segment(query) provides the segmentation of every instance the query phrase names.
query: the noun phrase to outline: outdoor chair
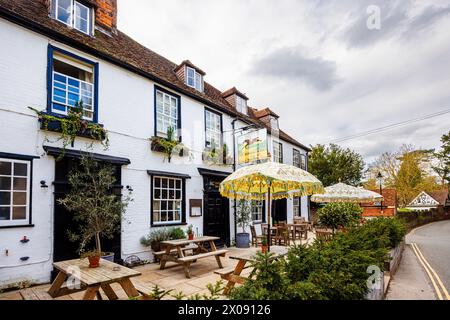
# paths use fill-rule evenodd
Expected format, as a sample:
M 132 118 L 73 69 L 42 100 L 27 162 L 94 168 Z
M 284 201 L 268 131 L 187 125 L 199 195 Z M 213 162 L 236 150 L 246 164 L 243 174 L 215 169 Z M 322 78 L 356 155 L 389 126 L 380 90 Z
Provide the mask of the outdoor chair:
M 289 245 L 289 230 L 287 226 L 281 226 L 277 227 L 275 238 L 273 239 L 275 242 L 275 244 L 282 245 Z
M 298 224 L 305 223 L 306 221 L 304 217 L 294 217 L 294 224 Z
M 257 235 L 256 230 L 254 225 L 250 226 L 252 238 L 252 245 L 255 245 L 253 246 L 258 247 L 258 245 L 262 243 L 262 239 L 267 237 L 268 236 L 261 235 Z

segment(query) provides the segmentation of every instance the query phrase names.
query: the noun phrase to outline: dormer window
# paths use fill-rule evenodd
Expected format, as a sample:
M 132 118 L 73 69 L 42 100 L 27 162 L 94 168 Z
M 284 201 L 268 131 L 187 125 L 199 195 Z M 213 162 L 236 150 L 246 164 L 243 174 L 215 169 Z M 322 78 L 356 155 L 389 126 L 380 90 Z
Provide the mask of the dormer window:
M 187 85 L 191 87 L 196 89 L 198 91 L 203 92 L 203 76 L 199 73 L 193 68 L 189 67 L 186 67 L 186 81 Z
M 275 130 L 279 130 L 279 123 L 277 118 L 272 116 L 270 120 L 270 123 L 271 129 Z
M 54 18 L 70 27 L 89 35 L 91 34 L 92 16 L 91 8 L 77 1 L 73 0 L 54 0 L 53 2 L 52 13 Z
M 236 95 L 236 107 L 237 111 L 246 115 L 248 114 L 248 110 L 247 103 L 246 99 L 245 99 L 241 97 Z

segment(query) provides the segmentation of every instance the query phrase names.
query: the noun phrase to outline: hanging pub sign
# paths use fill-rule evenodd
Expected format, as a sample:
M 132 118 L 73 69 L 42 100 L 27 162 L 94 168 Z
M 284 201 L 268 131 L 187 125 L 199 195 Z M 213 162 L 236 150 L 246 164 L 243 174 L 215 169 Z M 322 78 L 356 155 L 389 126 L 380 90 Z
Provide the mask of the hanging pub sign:
M 242 165 L 248 164 L 256 162 L 260 160 L 264 160 L 268 158 L 267 129 L 262 129 L 246 133 L 245 133 L 237 137 L 238 159 L 239 164 Z

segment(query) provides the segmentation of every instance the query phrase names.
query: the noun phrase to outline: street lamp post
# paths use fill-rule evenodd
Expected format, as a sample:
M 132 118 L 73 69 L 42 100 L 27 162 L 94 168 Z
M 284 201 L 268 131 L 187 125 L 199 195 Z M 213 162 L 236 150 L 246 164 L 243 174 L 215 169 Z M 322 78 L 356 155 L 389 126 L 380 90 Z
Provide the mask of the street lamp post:
M 383 177 L 381 173 L 382 172 L 378 172 L 377 179 L 379 182 L 379 190 L 380 188 L 379 192 L 381 196 L 382 194 L 382 187 Z M 380 212 L 383 216 L 383 201 L 381 201 L 380 204 Z

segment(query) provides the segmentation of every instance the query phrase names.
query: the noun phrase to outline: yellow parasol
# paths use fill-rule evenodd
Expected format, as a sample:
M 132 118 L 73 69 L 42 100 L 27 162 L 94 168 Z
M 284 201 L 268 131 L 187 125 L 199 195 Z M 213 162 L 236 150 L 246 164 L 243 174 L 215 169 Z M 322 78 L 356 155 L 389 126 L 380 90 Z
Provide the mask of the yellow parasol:
M 291 198 L 323 193 L 324 188 L 321 182 L 314 176 L 306 171 L 296 167 L 279 163 L 270 162 L 244 167 L 239 169 L 225 179 L 220 185 L 219 189 L 222 196 L 235 200 L 245 199 L 246 200 L 265 200 L 268 194 L 268 223 L 270 228 L 271 204 L 272 199 L 276 200 L 286 198 Z M 268 245 L 270 251 L 270 229 L 268 234 Z

